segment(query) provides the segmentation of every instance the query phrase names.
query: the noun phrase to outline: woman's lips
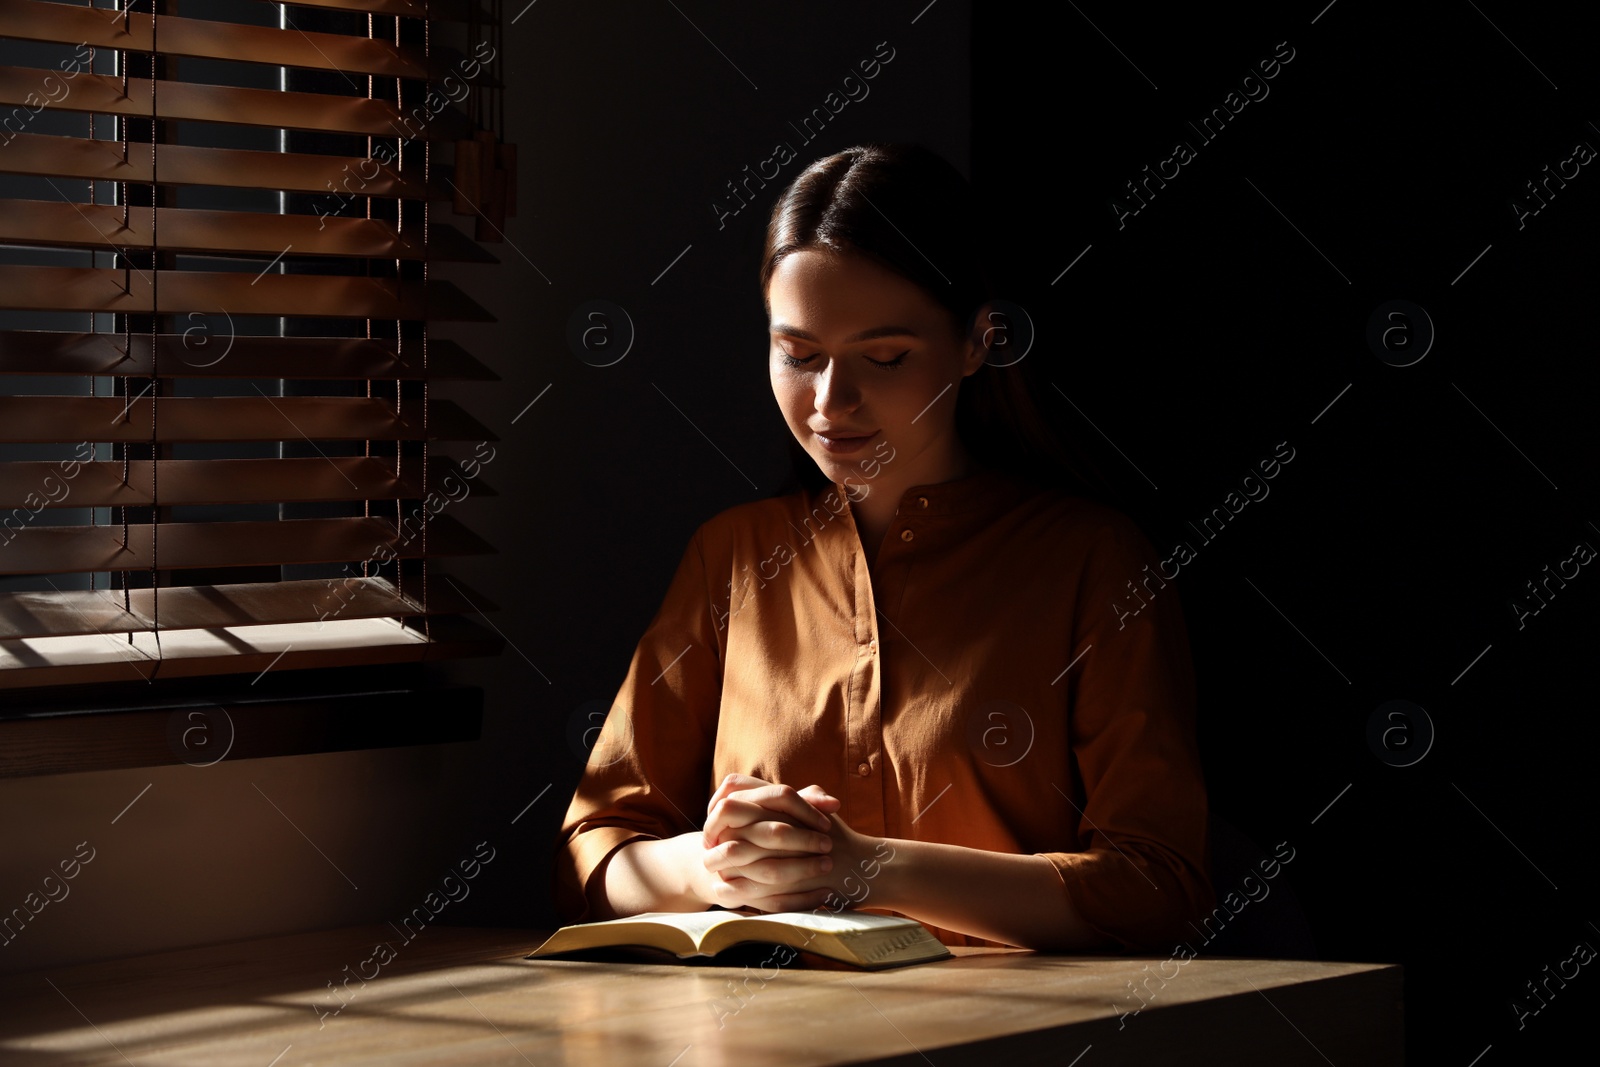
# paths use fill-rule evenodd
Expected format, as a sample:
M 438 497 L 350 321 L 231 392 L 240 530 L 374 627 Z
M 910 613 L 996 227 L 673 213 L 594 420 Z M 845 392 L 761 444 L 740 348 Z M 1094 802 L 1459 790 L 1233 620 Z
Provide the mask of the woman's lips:
M 825 450 L 830 453 L 845 454 L 857 451 L 876 436 L 879 431 L 874 431 L 870 434 L 847 437 L 830 437 L 820 433 L 816 435 Z

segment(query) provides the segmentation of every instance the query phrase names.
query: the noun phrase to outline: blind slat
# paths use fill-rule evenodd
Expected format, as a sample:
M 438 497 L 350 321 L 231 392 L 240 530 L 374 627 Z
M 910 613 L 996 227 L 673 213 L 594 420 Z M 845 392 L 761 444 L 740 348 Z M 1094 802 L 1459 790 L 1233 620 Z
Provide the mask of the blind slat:
M 152 401 L 148 395 L 128 403 L 117 397 L 44 396 L 40 397 L 0 397 L 0 443 L 147 442 L 231 442 L 375 440 L 496 440 L 496 436 L 449 400 L 432 400 L 424 433 L 421 405 L 414 402 L 398 416 L 392 403 L 381 398 L 305 396 L 159 397 L 154 438 L 151 431 Z
M 258 521 L 162 523 L 158 528 L 161 569 L 237 567 L 350 562 L 396 558 L 422 558 L 422 520 L 409 521 L 403 537 L 395 520 L 375 516 Z M 5 548 L 9 574 L 60 574 L 128 570 L 149 572 L 153 562 L 151 525 L 128 524 L 128 544 L 121 544 L 122 526 L 51 527 L 31 525 L 16 532 Z M 429 558 L 487 553 L 492 548 L 449 514 L 434 514 L 426 523 Z
M 0 66 L 0 105 L 31 108 L 42 103 L 46 109 L 147 118 L 154 112 L 157 118 L 371 136 L 454 140 L 470 135 L 470 125 L 460 113 L 448 107 L 432 112 L 422 102 L 403 110 L 383 100 L 318 93 L 279 91 L 158 80 L 153 110 L 149 80 L 132 79 L 124 97 L 120 77 L 80 73 L 70 82 L 71 90 L 52 100 L 44 80 L 58 76 L 56 71 L 28 67 Z
M 0 244 L 46 247 L 149 249 L 158 241 L 162 250 L 193 253 L 278 255 L 291 247 L 296 255 L 418 260 L 495 262 L 494 258 L 448 223 L 431 225 L 426 250 L 420 235 L 398 233 L 392 225 L 377 219 L 158 207 L 153 234 L 149 210 L 129 210 L 126 226 L 122 223 L 123 209 L 115 205 L 0 199 Z
M 329 379 L 499 380 L 496 374 L 452 340 L 430 338 L 427 373 L 422 368 L 421 346 L 415 342 L 399 348 L 392 340 L 328 337 L 233 336 L 225 317 L 213 322 L 190 322 L 187 333 L 158 335 L 157 348 L 162 377 Z M 126 339 L 121 334 L 38 331 L 0 331 L 0 374 L 126 376 L 149 377 L 152 366 L 149 335 L 134 335 Z
M 431 619 L 428 635 L 384 619 L 340 619 L 333 622 L 259 626 L 231 629 L 162 631 L 159 647 L 153 633 L 135 632 L 132 639 L 101 634 L 60 636 L 22 641 L 0 641 L 0 689 L 54 685 L 144 683 L 158 676 L 163 679 L 233 674 L 257 675 L 264 670 L 325 669 L 376 664 L 399 664 L 499 654 L 505 641 L 497 635 L 458 616 L 446 615 Z
M 284 275 L 265 271 L 259 276 L 232 272 L 160 271 L 158 287 L 148 271 L 82 268 L 0 266 L 0 308 L 145 314 L 211 313 L 312 316 L 441 321 L 494 321 L 492 316 L 449 282 L 398 282 L 383 279 L 341 276 Z
M 29 0 L 9 0 L 0 10 L 0 36 L 38 41 L 149 53 L 154 43 L 164 55 L 224 59 L 393 77 L 426 78 L 429 73 L 420 51 L 378 39 L 196 19 L 165 15 L 160 18 L 158 41 L 152 31 L 152 15 L 135 11 L 118 18 L 105 10 Z
M 398 476 L 393 458 L 336 456 L 255 459 L 158 460 L 156 476 L 162 506 L 422 499 L 424 493 L 417 464 L 406 464 Z M 121 461 L 32 460 L 0 464 L 0 545 L 31 516 L 53 508 L 148 506 L 153 502 L 150 462 L 129 463 L 125 482 Z M 480 481 L 465 477 L 447 457 L 430 457 L 428 491 L 438 496 L 495 495 Z
M 336 196 L 347 201 L 354 196 L 421 198 L 423 189 L 419 174 L 415 177 L 369 158 L 161 144 L 158 176 L 162 185 L 207 185 L 232 188 L 261 188 L 322 195 L 329 199 L 319 207 L 325 212 L 351 213 Z M 149 142 L 131 142 L 126 161 L 117 142 L 23 132 L 16 134 L 0 153 L 0 172 L 49 177 L 145 183 L 153 181 Z M 450 192 L 447 186 L 432 198 L 444 198 Z
M 482 5 L 481 0 L 291 0 L 298 6 L 437 20 L 464 21 L 475 15 L 478 21 L 487 24 L 493 22 L 493 15 Z M 280 4 L 280 0 L 260 0 L 267 3 Z
M 347 619 L 453 614 L 494 607 L 487 597 L 472 589 L 466 598 L 449 584 L 430 592 L 426 609 L 413 595 L 402 596 L 387 578 L 354 576 L 346 578 L 171 587 L 159 589 L 159 619 L 163 629 L 209 628 Z M 136 632 L 153 628 L 155 598 L 148 587 L 128 590 L 129 608 L 124 610 L 121 590 L 71 590 L 40 592 L 0 592 L 0 641 L 55 635 Z

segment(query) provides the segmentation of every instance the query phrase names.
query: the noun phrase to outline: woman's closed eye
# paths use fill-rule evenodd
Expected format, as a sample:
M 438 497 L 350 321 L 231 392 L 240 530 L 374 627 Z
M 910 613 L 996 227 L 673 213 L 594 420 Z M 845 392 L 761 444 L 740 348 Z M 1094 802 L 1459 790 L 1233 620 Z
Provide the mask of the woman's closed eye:
M 909 354 L 909 350 L 901 353 L 892 360 L 884 361 L 868 359 L 874 366 L 884 369 L 897 369 L 901 367 Z M 798 367 L 806 365 L 815 359 L 814 355 L 801 359 L 779 352 L 785 365 L 792 367 Z

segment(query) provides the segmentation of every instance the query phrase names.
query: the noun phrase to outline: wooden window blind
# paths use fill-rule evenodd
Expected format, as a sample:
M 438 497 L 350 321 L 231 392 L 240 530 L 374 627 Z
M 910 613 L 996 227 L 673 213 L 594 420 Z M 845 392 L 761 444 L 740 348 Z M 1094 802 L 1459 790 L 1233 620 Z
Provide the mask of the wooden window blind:
M 495 377 L 458 344 L 433 335 L 433 324 L 491 318 L 462 288 L 430 273 L 430 264 L 498 262 L 477 241 L 496 239 L 509 206 L 514 158 L 497 133 L 499 8 L 471 0 L 131 0 L 4 0 L 0 5 L 0 509 L 0 689 L 402 662 L 498 652 L 501 640 L 467 616 L 490 605 L 430 563 L 490 549 L 463 521 L 470 497 L 490 494 L 496 436 L 451 400 L 432 395 L 432 382 Z M 441 215 L 441 205 L 476 215 L 476 241 Z

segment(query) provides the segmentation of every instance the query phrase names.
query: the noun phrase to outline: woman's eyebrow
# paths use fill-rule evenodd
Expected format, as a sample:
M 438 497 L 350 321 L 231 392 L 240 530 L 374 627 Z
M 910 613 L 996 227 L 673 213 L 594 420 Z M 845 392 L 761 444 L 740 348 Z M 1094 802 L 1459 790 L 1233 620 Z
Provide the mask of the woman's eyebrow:
M 864 330 L 845 339 L 843 343 L 848 344 L 885 337 L 904 336 L 915 338 L 921 337 L 913 330 L 905 326 L 887 325 Z M 818 338 L 807 331 L 782 323 L 775 323 L 770 328 L 770 332 L 798 338 L 818 343 Z

